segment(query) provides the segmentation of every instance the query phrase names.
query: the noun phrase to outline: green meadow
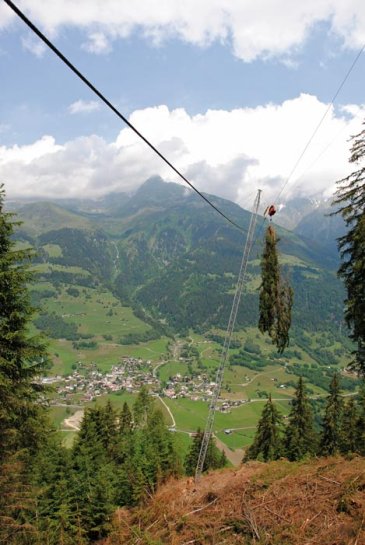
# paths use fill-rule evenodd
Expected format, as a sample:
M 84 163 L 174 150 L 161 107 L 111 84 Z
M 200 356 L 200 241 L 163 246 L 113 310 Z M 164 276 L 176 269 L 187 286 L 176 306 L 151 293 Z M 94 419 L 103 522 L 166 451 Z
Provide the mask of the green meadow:
M 119 344 L 122 338 L 131 333 L 142 334 L 150 330 L 150 326 L 134 315 L 132 308 L 124 305 L 106 288 L 94 288 L 77 285 L 55 284 L 45 281 L 37 284 L 32 290 L 39 293 L 41 312 L 61 316 L 64 322 L 74 324 L 81 339 L 76 342 L 62 338 L 50 338 L 48 347 L 52 363 L 51 375 L 66 375 L 72 373 L 78 362 L 95 363 L 102 372 L 106 372 L 124 356 L 130 356 L 147 360 L 158 366 L 156 372 L 163 384 L 175 375 L 188 376 L 192 370 L 194 374 L 205 374 L 213 381 L 220 361 L 222 345 L 202 335 L 191 333 L 187 338 L 177 340 L 182 350 L 185 345 L 191 345 L 196 349 L 198 356 L 193 356 L 189 362 L 172 359 L 167 347 L 173 341 L 165 337 L 136 344 Z M 266 398 L 270 394 L 284 415 L 289 412 L 289 403 L 293 396 L 297 376 L 286 372 L 294 362 L 299 361 L 301 365 L 309 367 L 316 364 L 312 354 L 325 346 L 331 352 L 340 352 L 335 369 L 347 364 L 346 354 L 342 353 L 340 343 L 332 342 L 319 334 L 310 335 L 306 341 L 311 350 L 301 346 L 293 346 L 281 357 L 277 356 L 269 339 L 263 336 L 254 328 L 248 328 L 234 333 L 233 339 L 243 347 L 249 344 L 266 364 L 262 367 L 255 368 L 255 357 L 249 367 L 227 363 L 220 397 L 227 400 L 246 400 L 243 405 L 232 407 L 229 413 L 216 412 L 214 432 L 230 449 L 241 448 L 251 443 Z M 199 428 L 204 429 L 208 411 L 208 402 L 184 399 L 163 399 L 176 420 L 176 438 L 181 444 L 181 449 L 185 451 L 191 442 L 189 434 Z M 62 435 L 65 444 L 71 446 L 76 431 L 62 429 L 62 422 L 76 410 L 65 407 L 51 407 L 51 418 Z M 126 400 L 132 406 L 136 396 L 124 392 L 102 396 L 87 406 L 93 406 L 110 400 L 116 408 L 120 409 Z M 50 270 L 86 276 L 90 274 L 78 267 L 40 264 L 35 267 L 46 278 Z M 162 410 L 167 425 L 171 426 L 171 418 L 164 404 L 157 397 L 154 404 Z M 307 381 L 311 389 L 311 395 L 327 396 L 325 389 Z M 48 245 L 47 252 L 58 258 L 59 250 L 56 245 Z M 224 339 L 225 331 L 213 329 L 212 333 Z M 239 354 L 239 348 L 231 348 L 229 355 Z M 74 396 L 74 403 L 80 403 L 80 396 Z M 233 430 L 228 435 L 226 429 Z

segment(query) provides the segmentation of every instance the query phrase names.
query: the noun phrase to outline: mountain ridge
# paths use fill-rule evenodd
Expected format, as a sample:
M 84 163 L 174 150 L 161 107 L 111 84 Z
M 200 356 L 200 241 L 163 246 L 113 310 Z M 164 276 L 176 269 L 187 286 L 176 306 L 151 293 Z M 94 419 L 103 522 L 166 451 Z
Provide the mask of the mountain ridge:
M 121 299 L 147 311 L 156 322 L 166 323 L 176 331 L 194 328 L 200 331 L 212 327 L 224 328 L 228 319 L 232 292 L 239 269 L 245 235 L 230 225 L 196 195 L 177 184 L 163 182 L 160 178 L 151 178 L 131 196 L 122 195 L 121 202 L 111 198 L 100 200 L 99 213 L 93 208 L 85 209 L 85 201 L 81 204 L 82 212 L 70 211 L 55 203 L 27 204 L 20 208 L 20 218 L 25 220 L 20 233 L 31 237 L 39 254 L 38 261 L 65 266 L 81 266 L 101 282 L 106 282 Z M 343 289 L 335 274 L 337 259 L 331 249 L 277 226 L 283 271 L 291 280 L 295 289 L 294 328 L 305 325 L 314 329 L 341 327 Z M 265 223 L 259 216 L 255 242 L 248 268 L 248 287 L 245 294 L 245 305 L 241 305 L 238 316 L 238 327 L 253 326 L 257 319 L 258 298 L 257 293 L 260 255 Z M 251 213 L 234 203 L 216 196 L 208 196 L 218 207 L 247 231 Z M 56 255 L 51 255 L 47 250 L 57 248 Z

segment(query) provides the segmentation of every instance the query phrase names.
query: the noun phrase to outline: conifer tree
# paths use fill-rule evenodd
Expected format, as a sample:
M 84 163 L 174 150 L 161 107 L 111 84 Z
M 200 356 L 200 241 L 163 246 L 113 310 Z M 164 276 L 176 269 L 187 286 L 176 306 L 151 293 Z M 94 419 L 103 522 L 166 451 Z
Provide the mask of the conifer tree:
M 224 450 L 222 450 L 219 462 L 219 467 L 223 468 L 227 466 L 228 464 L 228 460 L 226 454 Z
M 278 297 L 278 288 L 280 281 L 280 274 L 277 249 L 277 240 L 274 229 L 270 226 L 266 232 L 265 241 L 265 246 L 261 263 L 261 274 L 262 282 L 260 290 L 260 295 L 259 310 L 260 314 L 258 328 L 263 333 L 267 331 L 271 337 L 274 333 L 276 317 L 276 304 Z
M 185 470 L 187 475 L 194 475 L 198 460 L 202 441 L 203 436 L 200 428 L 198 428 L 193 438 L 193 440 L 189 450 L 185 459 Z
M 143 385 L 138 395 L 133 408 L 134 420 L 134 424 L 137 426 L 143 426 L 147 423 L 148 415 L 151 413 L 153 401 L 149 395 L 147 387 Z
M 282 353 L 289 344 L 289 331 L 291 323 L 291 311 L 293 300 L 293 290 L 281 276 L 278 258 L 277 244 L 278 242 L 274 228 L 269 226 L 266 233 L 265 240 L 265 246 L 261 262 L 261 272 L 262 282 L 260 288 L 259 313 L 259 321 L 258 325 L 259 329 L 262 333 L 267 332 L 278 349 L 278 353 Z
M 100 420 L 97 432 L 101 438 L 103 443 L 104 447 L 111 457 L 114 455 L 120 433 L 119 432 L 119 415 L 117 410 L 113 406 L 109 399 L 105 405 L 106 406 L 100 409 Z
M 132 414 L 128 405 L 127 402 L 124 402 L 120 416 L 120 420 L 119 429 L 122 434 L 124 434 L 129 433 L 132 429 Z
M 59 543 L 83 545 L 85 541 L 84 537 L 85 533 L 78 515 L 78 502 L 80 498 L 76 496 L 76 491 L 74 486 L 70 451 L 61 446 L 59 439 L 53 434 L 46 445 L 41 449 L 32 466 L 33 474 L 33 482 L 37 490 L 37 525 L 44 542 L 50 545 L 58 545 Z
M 155 410 L 148 419 L 146 431 L 144 435 L 144 440 L 153 451 L 152 457 L 154 461 L 155 482 L 157 485 L 159 481 L 163 480 L 172 475 L 177 476 L 181 471 L 181 467 L 178 455 L 175 448 L 173 438 L 173 434 L 169 432 L 165 425 L 162 412 L 159 410 Z
M 194 436 L 193 441 L 185 459 L 185 471 L 187 475 L 194 475 L 195 473 L 203 438 L 203 434 L 200 428 L 198 428 Z M 203 471 L 206 471 L 210 469 L 217 469 L 225 466 L 227 461 L 225 456 L 222 455 L 216 445 L 212 435 L 209 440 L 205 461 L 204 462 Z
M 277 460 L 282 454 L 283 450 L 282 437 L 282 417 L 272 401 L 271 396 L 269 396 L 268 400 L 264 407 L 260 420 L 259 420 L 253 444 L 249 447 L 245 455 L 244 460 L 257 459 L 265 461 Z
M 363 376 L 365 376 L 365 128 L 359 134 L 354 137 L 351 151 L 350 162 L 356 164 L 358 168 L 351 174 L 338 182 L 338 187 L 333 204 L 339 208 L 334 214 L 341 214 L 348 229 L 347 233 L 339 239 L 339 249 L 342 262 L 338 272 L 339 276 L 343 279 L 347 292 L 347 297 L 345 301 L 345 319 L 350 330 L 350 338 L 354 340 L 356 344 L 355 356 L 351 366 Z
M 10 532 L 4 543 L 15 543 L 17 535 L 25 544 L 35 531 L 29 522 L 32 518 L 34 503 L 28 468 L 32 457 L 39 449 L 46 437 L 48 429 L 41 401 L 42 390 L 35 378 L 44 371 L 46 364 L 45 346 L 39 338 L 30 336 L 29 325 L 33 312 L 30 302 L 28 284 L 32 278 L 28 265 L 32 255 L 31 251 L 17 249 L 13 236 L 15 228 L 18 224 L 13 220 L 13 214 L 4 211 L 5 192 L 1 184 L 0 189 L 0 414 L 0 536 L 10 528 Z
M 79 460 L 89 459 L 99 464 L 103 463 L 107 458 L 105 446 L 105 439 L 101 433 L 101 423 L 102 417 L 100 407 L 94 408 L 87 408 L 84 413 L 79 432 L 73 446 L 73 458 L 76 464 Z
M 209 469 L 218 469 L 223 466 L 222 464 L 226 462 L 221 453 L 217 447 L 215 441 L 215 439 L 211 436 L 207 447 L 205 463 L 203 468 L 203 472 Z
M 30 523 L 34 517 L 36 509 L 34 489 L 30 485 L 24 468 L 24 464 L 20 457 L 15 454 L 3 461 L 0 467 L 0 543 L 5 545 L 19 545 L 22 543 L 31 543 L 32 537 L 36 535 L 36 526 Z
M 293 290 L 286 280 L 285 281 L 281 276 L 278 290 L 277 311 L 276 327 L 274 330 L 272 340 L 277 347 L 280 354 L 282 354 L 289 345 L 289 332 L 291 324 L 291 311 L 293 303 Z
M 2 184 L 0 187 L 0 345 L 0 464 L 9 449 L 25 448 L 33 449 L 37 446 L 33 442 L 45 433 L 39 423 L 42 410 L 40 404 L 36 403 L 40 398 L 40 388 L 33 379 L 44 371 L 46 364 L 45 347 L 38 337 L 31 337 L 27 329 L 34 311 L 30 304 L 28 284 L 33 277 L 27 266 L 32 256 L 32 251 L 16 249 L 12 236 L 17 223 L 13 221 L 13 214 L 4 211 L 4 202 L 5 194 Z
M 96 469 L 92 484 L 85 499 L 82 511 L 80 508 L 81 521 L 84 527 L 90 540 L 95 541 L 106 537 L 111 529 L 111 522 L 113 513 L 116 507 L 115 502 L 115 480 L 114 467 L 110 464 L 105 464 Z
M 358 448 L 357 440 L 358 422 L 358 415 L 357 408 L 353 399 L 349 399 L 345 404 L 343 408 L 343 412 L 341 425 L 340 450 L 344 454 L 349 453 L 353 453 L 357 452 Z
M 322 426 L 322 431 L 320 443 L 320 450 L 321 454 L 327 456 L 335 454 L 340 451 L 342 440 L 341 436 L 342 426 L 343 402 L 340 392 L 340 385 L 338 373 L 335 373 L 330 384 L 330 392 L 326 402 L 325 413 Z
M 358 411 L 358 416 L 356 424 L 356 451 L 363 456 L 365 456 L 365 379 L 364 379 L 360 388 L 359 393 L 357 405 Z
M 315 454 L 317 445 L 317 438 L 314 429 L 313 415 L 310 403 L 306 393 L 303 378 L 300 376 L 298 382 L 289 417 L 289 422 L 285 431 L 285 452 L 288 459 L 293 461 L 301 459 L 306 456 Z

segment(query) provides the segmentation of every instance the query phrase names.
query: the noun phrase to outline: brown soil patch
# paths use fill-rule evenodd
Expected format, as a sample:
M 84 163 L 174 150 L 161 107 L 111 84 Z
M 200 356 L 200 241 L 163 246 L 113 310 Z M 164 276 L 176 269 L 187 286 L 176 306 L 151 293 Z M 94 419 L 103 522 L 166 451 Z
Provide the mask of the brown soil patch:
M 225 454 L 227 458 L 232 464 L 232 465 L 236 467 L 240 466 L 241 463 L 244 455 L 244 450 L 242 449 L 238 449 L 232 450 L 227 447 L 225 443 L 222 442 L 217 436 L 214 437 L 216 445 L 219 449 L 220 451 L 224 451 Z
M 302 463 L 290 463 L 285 460 L 268 464 L 253 462 L 244 465 L 238 470 L 226 470 L 215 472 L 203 477 L 197 486 L 191 478 L 167 483 L 142 507 L 131 510 L 121 509 L 116 513 L 113 533 L 104 545 L 232 545 L 236 544 L 285 545 L 365 545 L 365 459 L 358 457 L 351 460 L 336 458 L 323 459 Z
M 63 428 L 69 428 L 78 431 L 80 430 L 81 422 L 83 418 L 84 414 L 84 409 L 76 411 L 72 416 L 71 416 L 65 419 L 64 418 L 63 425 L 62 423 Z

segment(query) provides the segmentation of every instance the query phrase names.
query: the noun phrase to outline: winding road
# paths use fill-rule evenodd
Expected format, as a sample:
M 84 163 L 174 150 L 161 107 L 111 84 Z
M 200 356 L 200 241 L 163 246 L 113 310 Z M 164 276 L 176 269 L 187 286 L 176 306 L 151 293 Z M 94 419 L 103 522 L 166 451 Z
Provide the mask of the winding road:
M 169 414 L 170 417 L 172 421 L 172 427 L 176 428 L 176 422 L 172 413 L 169 407 L 168 406 L 160 396 L 157 396 L 160 401 L 164 406 Z

